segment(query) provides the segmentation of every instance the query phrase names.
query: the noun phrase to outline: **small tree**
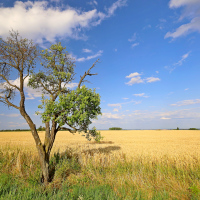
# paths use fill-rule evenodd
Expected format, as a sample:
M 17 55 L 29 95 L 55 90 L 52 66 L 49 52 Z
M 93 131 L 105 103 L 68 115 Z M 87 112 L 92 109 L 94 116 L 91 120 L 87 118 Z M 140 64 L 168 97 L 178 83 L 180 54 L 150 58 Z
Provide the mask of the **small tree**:
M 95 75 L 90 73 L 91 69 L 95 67 L 97 60 L 81 78 L 76 89 L 72 90 L 66 85 L 72 83 L 75 75 L 74 70 L 75 65 L 73 61 L 60 43 L 53 45 L 48 49 L 39 51 L 36 45 L 30 40 L 21 38 L 17 32 L 12 31 L 6 41 L 0 38 L 0 72 L 1 82 L 0 101 L 6 105 L 18 109 L 30 127 L 33 138 L 34 138 L 39 157 L 42 173 L 42 178 L 45 185 L 47 185 L 50 179 L 49 174 L 49 165 L 50 153 L 54 143 L 56 135 L 59 130 L 67 130 L 73 133 L 84 131 L 87 139 L 91 137 L 99 136 L 95 129 L 89 131 L 89 125 L 92 123 L 90 119 L 94 119 L 101 113 L 100 104 L 100 96 L 93 90 L 81 85 L 85 80 L 85 77 Z M 26 78 L 29 78 L 29 86 L 35 89 L 38 88 L 43 92 L 42 103 L 39 107 L 43 111 L 40 113 L 42 119 L 45 124 L 45 139 L 43 145 L 35 125 L 26 110 L 25 105 L 25 99 L 24 82 Z M 10 74 L 14 69 L 18 74 L 19 86 L 12 83 L 9 78 Z M 43 68 L 37 73 L 34 72 L 36 59 L 41 55 L 41 65 Z M 18 90 L 20 97 L 19 105 L 14 104 L 12 100 L 16 94 Z M 66 124 L 69 127 L 62 127 Z

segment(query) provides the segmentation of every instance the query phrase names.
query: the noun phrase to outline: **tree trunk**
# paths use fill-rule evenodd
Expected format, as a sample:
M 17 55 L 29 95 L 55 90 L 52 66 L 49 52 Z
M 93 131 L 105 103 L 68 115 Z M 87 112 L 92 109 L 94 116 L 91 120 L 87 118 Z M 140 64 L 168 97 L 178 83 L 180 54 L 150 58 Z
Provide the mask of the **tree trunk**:
M 41 180 L 44 184 L 46 186 L 48 185 L 49 179 L 49 165 L 50 151 L 46 151 L 45 146 L 44 144 L 43 146 L 39 136 L 34 123 L 32 121 L 28 114 L 26 113 L 25 109 L 21 109 L 20 111 L 22 116 L 24 117 L 28 124 L 31 130 L 33 137 L 35 141 L 36 147 L 37 148 L 40 162 L 41 169 L 42 173 L 42 177 Z
M 40 164 L 42 172 L 41 182 L 43 182 L 45 186 L 47 186 L 50 180 L 49 171 L 49 159 L 50 155 L 49 157 L 48 153 L 43 152 L 45 153 L 42 155 L 39 153 L 40 160 Z

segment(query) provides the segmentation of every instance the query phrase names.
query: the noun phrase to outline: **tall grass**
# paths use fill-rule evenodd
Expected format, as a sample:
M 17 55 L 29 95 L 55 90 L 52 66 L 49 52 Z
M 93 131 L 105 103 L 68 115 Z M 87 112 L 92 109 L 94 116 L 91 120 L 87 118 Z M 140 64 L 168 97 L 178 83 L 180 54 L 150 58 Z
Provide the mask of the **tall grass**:
M 125 200 L 139 199 L 200 199 L 200 158 L 196 156 L 189 157 L 189 156 L 175 158 L 167 156 L 155 157 L 148 155 L 131 158 L 127 158 L 124 153 L 116 154 L 112 154 L 112 148 L 104 148 L 81 151 L 70 149 L 66 149 L 66 151 L 61 153 L 57 152 L 51 156 L 50 167 L 52 181 L 46 189 L 42 186 L 40 178 L 41 176 L 38 156 L 33 152 L 28 152 L 17 148 L 5 147 L 0 150 L 0 199 L 73 199 L 79 200 L 90 199 L 95 199 L 104 200 L 111 199 L 127 199 Z

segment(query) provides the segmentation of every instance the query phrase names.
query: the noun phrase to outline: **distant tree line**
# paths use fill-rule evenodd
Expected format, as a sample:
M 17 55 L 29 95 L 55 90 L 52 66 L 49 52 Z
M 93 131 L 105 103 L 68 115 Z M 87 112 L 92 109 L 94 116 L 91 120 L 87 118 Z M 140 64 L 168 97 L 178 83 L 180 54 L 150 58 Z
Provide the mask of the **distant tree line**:
M 122 130 L 122 128 L 118 127 L 113 127 L 109 128 L 109 130 Z
M 0 132 L 15 132 L 28 131 L 32 131 L 29 129 L 4 129 L 6 130 L 2 129 L 4 130 L 0 130 Z

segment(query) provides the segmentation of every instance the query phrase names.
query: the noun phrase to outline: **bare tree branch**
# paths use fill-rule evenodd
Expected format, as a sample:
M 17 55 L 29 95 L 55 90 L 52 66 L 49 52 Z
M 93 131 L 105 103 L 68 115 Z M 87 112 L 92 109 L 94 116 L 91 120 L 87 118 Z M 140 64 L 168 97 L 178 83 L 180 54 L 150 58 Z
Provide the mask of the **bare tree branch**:
M 89 69 L 88 71 L 84 73 L 84 74 L 81 78 L 78 85 L 78 88 L 80 88 L 82 82 L 83 83 L 86 76 L 89 75 L 87 76 L 97 75 L 97 72 L 96 74 L 92 74 L 91 75 L 90 70 L 95 67 L 96 63 L 100 61 L 99 60 L 98 58 Z
M 73 130 L 65 127 L 59 127 L 58 131 L 59 130 L 66 130 L 73 134 L 77 132 L 78 129 Z
M 1 102 L 9 106 L 11 106 L 19 110 L 21 108 L 12 103 L 8 100 L 9 96 L 7 98 L 6 94 L 5 97 L 0 96 L 0 102 Z
M 17 86 L 10 83 L 6 77 L 2 74 L 0 74 L 0 75 L 10 86 L 15 88 L 20 91 L 20 88 Z

